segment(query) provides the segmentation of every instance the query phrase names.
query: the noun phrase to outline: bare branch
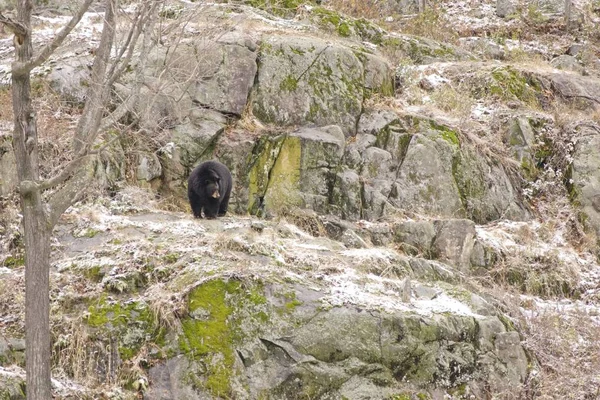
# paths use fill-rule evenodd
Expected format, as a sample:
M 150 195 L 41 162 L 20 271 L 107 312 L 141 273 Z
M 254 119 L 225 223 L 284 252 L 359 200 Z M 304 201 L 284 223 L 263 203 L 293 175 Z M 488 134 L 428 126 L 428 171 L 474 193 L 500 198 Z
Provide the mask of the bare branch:
M 117 136 L 107 142 L 99 148 L 97 150 L 89 151 L 87 146 L 82 148 L 77 156 L 65 166 L 61 172 L 53 177 L 43 181 L 39 182 L 38 186 L 41 191 L 46 190 L 57 186 L 70 178 L 77 168 L 90 156 L 99 154 L 120 138 Z
M 145 69 L 150 51 L 151 41 L 150 35 L 144 35 L 141 48 L 139 52 L 139 58 L 136 70 L 134 83 L 130 95 L 123 101 L 118 106 L 111 114 L 103 118 L 99 131 L 104 131 L 124 117 L 128 112 L 132 112 L 139 100 L 141 89 L 145 82 L 144 75 Z M 145 17 L 138 20 L 138 28 L 135 33 L 135 38 L 130 45 L 126 60 L 121 65 L 120 71 L 114 69 L 115 63 L 109 74 L 110 85 L 114 84 L 115 80 L 121 75 L 128 64 L 133 55 L 133 51 L 142 30 L 152 22 L 152 17 L 156 15 L 156 10 L 159 2 L 154 2 L 153 6 L 148 9 Z
M 23 24 L 3 15 L 4 14 L 0 13 L 0 24 L 4 25 L 14 34 L 19 38 L 24 37 L 27 33 L 27 28 Z M 24 42 L 21 39 L 20 43 Z
M 93 169 L 91 163 L 87 163 L 84 168 L 79 169 L 73 176 L 61 189 L 53 194 L 49 202 L 48 219 L 50 226 L 54 226 L 57 222 L 59 218 L 64 212 L 69 207 L 78 200 L 85 190 L 89 189 L 89 183 L 93 177 Z
M 54 38 L 53 41 L 45 46 L 38 55 L 28 62 L 20 66 L 23 70 L 30 71 L 34 68 L 39 66 L 45 62 L 63 42 L 65 39 L 80 21 L 83 16 L 90 6 L 93 0 L 86 0 L 73 16 L 67 25 L 62 28 Z
M 101 38 L 92 69 L 89 87 L 87 91 L 87 100 L 76 130 L 73 143 L 74 148 L 77 152 L 83 147 L 92 143 L 97 136 L 104 108 L 105 102 L 110 92 L 110 88 L 106 84 L 106 71 L 115 35 L 115 27 L 116 21 L 114 0 L 106 0 L 106 6 L 105 18 Z
M 147 6 L 144 4 L 143 8 L 138 9 L 134 17 L 125 42 L 121 47 L 115 59 L 116 59 L 107 75 L 109 84 L 112 85 L 128 64 L 131 59 L 136 42 L 142 29 L 143 22 L 141 22 L 143 9 Z M 122 59 L 125 51 L 129 51 L 126 59 Z M 120 73 L 117 73 L 117 67 L 121 64 Z M 132 43 L 133 41 L 133 45 L 129 45 Z

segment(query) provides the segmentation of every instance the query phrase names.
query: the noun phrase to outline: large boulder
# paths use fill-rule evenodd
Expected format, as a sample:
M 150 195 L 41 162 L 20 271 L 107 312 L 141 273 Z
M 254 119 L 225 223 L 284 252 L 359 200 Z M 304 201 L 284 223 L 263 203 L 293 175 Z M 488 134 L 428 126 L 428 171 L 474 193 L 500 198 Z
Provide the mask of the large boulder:
M 574 146 L 573 159 L 568 171 L 569 183 L 569 189 L 572 200 L 578 204 L 584 216 L 584 220 L 596 233 L 600 238 L 600 170 L 597 168 L 600 163 L 600 127 L 595 124 L 581 124 L 575 128 L 573 133 L 577 135 L 577 139 Z
M 356 123 L 362 108 L 364 84 L 364 68 L 362 62 L 349 48 L 319 39 L 295 36 L 272 35 L 263 40 L 260 46 L 260 58 L 257 81 L 253 90 L 253 112 L 261 121 L 283 125 L 299 125 L 314 124 L 318 126 L 337 124 L 347 136 L 355 133 Z
M 331 183 L 334 177 L 334 173 L 339 166 L 344 153 L 345 141 L 343 131 L 337 126 L 334 125 L 320 128 L 302 128 L 289 134 L 281 136 L 259 143 L 255 156 L 250 162 L 249 181 L 249 211 L 258 212 L 261 208 L 276 209 L 280 210 L 290 206 L 302 206 L 312 208 L 319 211 L 325 211 L 328 203 Z
M 466 216 L 458 188 L 452 174 L 453 158 L 457 149 L 455 144 L 440 133 L 438 137 L 419 134 L 413 136 L 398 173 L 394 186 L 394 191 L 390 197 L 392 203 L 395 207 L 406 210 L 447 217 L 462 217 Z
M 257 58 L 256 45 L 251 39 L 229 33 L 220 38 L 217 42 L 211 44 L 198 53 L 198 65 L 203 65 L 203 69 L 208 70 L 203 76 L 198 78 L 190 89 L 190 94 L 195 104 L 228 114 L 241 115 L 246 105 L 247 99 L 253 84 L 257 69 L 256 58 Z

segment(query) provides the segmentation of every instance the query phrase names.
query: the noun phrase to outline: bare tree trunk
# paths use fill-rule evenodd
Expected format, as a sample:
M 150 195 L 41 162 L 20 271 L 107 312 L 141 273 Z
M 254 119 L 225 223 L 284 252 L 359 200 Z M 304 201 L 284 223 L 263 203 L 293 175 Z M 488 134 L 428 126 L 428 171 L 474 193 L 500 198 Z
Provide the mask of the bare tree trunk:
M 33 0 L 18 0 L 17 5 L 17 21 L 0 14 L 0 23 L 10 29 L 15 35 L 14 40 L 16 59 L 12 66 L 12 99 L 14 115 L 13 144 L 16 160 L 25 237 L 26 295 L 25 325 L 26 335 L 26 396 L 28 400 L 51 400 L 51 342 L 49 316 L 49 301 L 50 241 L 53 228 L 66 208 L 72 204 L 85 189 L 89 181 L 88 172 L 90 149 L 99 133 L 110 88 L 117 78 L 124 72 L 132 57 L 137 40 L 148 22 L 152 20 L 160 2 L 147 0 L 142 3 L 131 27 L 126 42 L 121 48 L 117 60 L 110 64 L 110 55 L 115 36 L 117 0 L 105 0 L 105 11 L 102 35 L 92 70 L 88 99 L 74 137 L 75 157 L 58 175 L 46 180 L 40 180 L 37 127 L 35 110 L 32 105 L 30 76 L 32 69 L 46 61 L 79 22 L 93 0 L 85 0 L 68 24 L 37 55 L 33 54 L 31 36 L 31 21 Z M 56 188 L 61 185 L 47 200 L 41 194 L 48 189 Z M 132 97 L 131 102 L 136 102 L 139 88 Z M 118 116 L 112 115 L 108 119 L 114 123 Z
M 50 230 L 46 222 L 46 216 L 38 205 L 40 201 L 32 201 L 33 204 L 24 206 L 23 222 L 25 229 L 26 263 L 26 308 L 25 315 L 26 335 L 26 385 L 27 399 L 39 400 L 46 399 L 51 399 L 51 348 L 49 314 L 49 279 L 50 257 Z M 38 191 L 31 197 L 41 197 Z M 26 198 L 25 203 L 30 202 Z
M 14 116 L 13 145 L 17 162 L 17 168 L 20 184 L 20 194 L 25 237 L 26 297 L 25 323 L 26 329 L 26 384 L 27 400 L 51 400 L 50 360 L 51 356 L 49 314 L 49 277 L 50 235 L 51 229 L 48 225 L 40 190 L 36 186 L 35 182 L 39 180 L 39 160 L 37 142 L 36 116 L 31 101 L 30 70 L 14 67 L 12 77 L 12 96 Z M 21 35 L 15 35 L 16 65 L 28 63 L 32 59 L 31 28 L 30 24 L 32 7 L 31 1 L 24 0 L 17 3 L 18 19 L 24 29 Z

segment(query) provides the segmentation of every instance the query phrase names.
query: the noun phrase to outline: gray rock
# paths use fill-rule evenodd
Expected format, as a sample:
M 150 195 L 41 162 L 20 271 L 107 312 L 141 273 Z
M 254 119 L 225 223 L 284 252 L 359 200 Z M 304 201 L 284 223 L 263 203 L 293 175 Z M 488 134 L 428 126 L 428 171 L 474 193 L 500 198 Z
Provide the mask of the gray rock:
M 217 43 L 204 49 L 199 63 L 204 63 L 208 73 L 198 80 L 190 94 L 194 102 L 203 106 L 223 113 L 241 115 L 246 105 L 247 99 L 253 84 L 257 69 L 256 60 L 257 56 L 256 52 L 252 51 L 247 47 L 234 44 L 226 44 Z M 226 40 L 232 41 L 236 38 L 225 38 Z
M 565 99 L 585 103 L 590 107 L 594 107 L 600 104 L 600 82 L 597 78 L 581 76 L 580 75 L 560 73 L 550 73 L 541 77 L 548 79 L 551 90 Z
M 461 270 L 467 272 L 469 272 L 471 255 L 473 250 L 475 237 L 476 236 L 475 225 L 473 221 L 464 219 L 456 220 L 439 220 L 434 222 L 436 234 L 432 244 L 432 253 L 435 258 L 448 263 L 457 267 Z
M 422 280 L 454 282 L 456 278 L 452 268 L 441 262 L 414 257 L 409 259 L 410 267 L 413 272 L 415 278 Z
M 357 220 L 361 218 L 363 207 L 361 195 L 362 191 L 362 185 L 360 176 L 353 170 L 345 169 L 336 174 L 335 185 L 333 191 L 333 200 L 330 206 L 331 212 L 347 220 Z
M 63 58 L 53 66 L 46 78 L 49 83 L 51 88 L 69 102 L 75 105 L 83 105 L 86 99 L 93 59 L 92 55 L 79 54 L 77 57 Z
M 182 164 L 186 169 L 190 170 L 200 161 L 206 158 L 212 158 L 212 154 L 207 152 L 212 144 L 214 144 L 219 135 L 223 132 L 227 122 L 226 118 L 220 113 L 212 110 L 204 109 L 196 109 L 190 114 L 189 122 L 179 125 L 174 129 L 172 138 L 179 151 L 179 157 Z
M 513 187 L 513 183 L 502 165 L 480 155 L 465 145 L 458 154 L 454 164 L 453 176 L 460 192 L 468 216 L 474 221 L 481 224 L 501 218 L 516 220 L 526 220 L 530 218 L 529 211 L 520 199 L 518 188 Z
M 407 244 L 414 247 L 418 251 L 422 253 L 426 257 L 430 257 L 432 243 L 436 233 L 435 230 L 433 221 L 403 221 L 393 225 L 393 232 L 395 241 Z
M 568 55 L 564 54 L 557 57 L 551 60 L 551 65 L 555 68 L 563 70 L 576 72 L 580 74 L 583 74 L 585 70 L 575 57 Z
M 136 179 L 141 180 L 148 182 L 152 181 L 154 179 L 159 178 L 162 174 L 162 167 L 159 160 L 158 156 L 154 153 L 139 153 L 138 156 L 138 164 L 136 170 Z
M 361 238 L 355 231 L 348 229 L 343 232 L 339 240 L 345 245 L 350 248 L 365 248 L 369 247 L 363 238 Z
M 360 169 L 362 166 L 363 160 L 362 156 L 367 148 L 371 147 L 375 144 L 377 140 L 376 136 L 369 134 L 363 134 L 361 133 L 356 135 L 355 140 L 351 141 L 346 147 L 346 153 L 344 158 L 344 162 L 349 168 L 361 170 Z
M 534 161 L 532 151 L 532 146 L 535 145 L 535 136 L 534 131 L 527 117 L 517 117 L 509 121 L 509 128 L 507 132 L 507 136 L 506 141 L 511 148 L 514 156 L 522 165 L 526 164 L 530 168 L 534 168 Z
M 149 371 L 148 376 L 151 384 L 147 392 L 144 393 L 144 398 L 151 400 L 173 400 L 177 399 L 188 400 L 196 400 L 207 399 L 208 393 L 202 393 L 193 389 L 191 385 L 186 384 L 186 378 L 190 372 L 198 368 L 184 356 L 179 356 L 170 359 L 164 364 L 160 364 L 152 367 Z
M 389 96 L 393 95 L 394 91 L 394 72 L 387 60 L 372 54 L 366 53 L 360 53 L 360 57 L 363 63 L 365 73 L 364 82 L 364 88 L 374 93 L 380 93 Z
M 516 12 L 516 7 L 513 1 L 514 0 L 497 0 L 496 3 L 496 15 L 501 18 L 504 18 Z
M 392 156 L 388 151 L 375 147 L 368 147 L 363 154 L 363 166 L 361 171 L 361 175 L 364 179 L 369 180 L 376 179 L 390 181 L 394 181 L 396 172 L 392 160 Z
M 357 132 L 359 134 L 366 134 L 377 135 L 390 124 L 398 119 L 397 113 L 391 110 L 383 109 L 371 109 L 365 111 L 360 117 Z
M 490 39 L 482 37 L 476 38 L 472 37 L 470 38 L 466 38 L 459 40 L 464 44 L 467 49 L 475 54 L 482 56 L 482 58 L 487 59 L 503 60 L 506 58 L 506 54 L 505 47 Z
M 600 171 L 597 169 L 600 164 L 600 127 L 597 125 L 589 125 L 581 124 L 573 131 L 571 135 L 577 138 L 574 148 L 573 155 L 573 160 L 569 168 L 569 174 L 570 179 L 569 190 L 573 198 L 579 203 L 581 210 L 586 216 L 586 223 L 595 231 L 597 235 L 600 235 Z
M 433 299 L 438 296 L 441 292 L 441 290 L 435 288 L 430 286 L 428 286 L 421 284 L 416 284 L 413 289 L 414 293 L 417 298 L 430 300 Z
M 582 51 L 583 47 L 583 45 L 579 43 L 572 43 L 574 44 L 570 45 L 566 52 L 567 55 L 575 57 L 576 56 Z
M 428 64 L 445 61 L 461 61 L 475 59 L 473 55 L 457 46 L 446 43 L 439 42 L 431 39 L 418 36 L 399 34 L 393 34 L 384 39 L 390 42 L 389 46 L 396 49 L 417 64 Z M 402 80 L 402 76 L 397 75 L 403 73 L 403 69 L 396 69 L 397 78 Z
M 451 145 L 444 141 L 438 143 L 422 135 L 415 135 L 411 140 L 394 185 L 394 189 L 390 194 L 390 200 L 393 206 L 399 209 L 449 217 L 460 217 L 465 215 L 459 192 L 452 175 L 452 155 L 454 151 Z
M 256 85 L 253 90 L 253 112 L 261 121 L 286 125 L 303 125 L 314 124 L 318 126 L 333 124 L 338 124 L 346 136 L 355 134 L 356 122 L 361 111 L 363 97 L 364 75 L 363 65 L 350 49 L 339 45 L 326 42 L 319 39 L 294 36 L 272 35 L 261 43 L 260 66 Z

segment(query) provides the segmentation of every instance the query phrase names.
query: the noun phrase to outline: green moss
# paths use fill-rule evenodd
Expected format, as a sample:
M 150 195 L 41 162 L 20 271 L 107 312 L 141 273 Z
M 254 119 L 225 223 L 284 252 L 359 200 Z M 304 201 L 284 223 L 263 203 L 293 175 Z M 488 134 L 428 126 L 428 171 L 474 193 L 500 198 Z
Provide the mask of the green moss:
M 537 107 L 538 103 L 536 95 L 536 86 L 529 82 L 527 78 L 520 72 L 509 66 L 496 68 L 491 73 L 494 82 L 489 86 L 489 92 L 493 95 L 497 96 L 505 100 L 512 100 L 517 99 L 531 106 Z
M 296 207 L 300 206 L 302 201 L 299 195 L 299 188 L 298 186 L 300 178 L 302 147 L 300 137 L 285 137 L 274 165 L 269 174 L 268 190 L 265 196 L 265 203 L 268 208 L 276 212 L 291 207 Z
M 248 298 L 250 302 L 256 305 L 260 305 L 267 304 L 267 300 L 263 293 L 262 286 L 261 284 L 261 286 L 252 288 L 249 294 Z
M 97 283 L 101 281 L 104 275 L 102 271 L 100 266 L 93 266 L 84 270 L 84 276 L 92 281 Z
M 25 265 L 25 259 L 23 254 L 20 255 L 12 256 L 7 257 L 3 262 L 3 265 L 8 268 L 14 268 Z
M 305 51 L 299 48 L 297 48 L 290 46 L 290 50 L 295 54 L 300 55 L 305 55 L 306 53 Z
M 255 215 L 263 204 L 264 197 L 269 183 L 270 172 L 276 161 L 286 136 L 282 136 L 275 138 L 270 138 L 264 135 L 254 148 L 248 162 L 249 168 L 248 181 L 249 195 L 248 212 Z
M 293 312 L 296 308 L 297 307 L 303 304 L 304 303 L 296 299 L 293 300 L 285 304 L 285 307 L 288 312 Z
M 388 397 L 387 399 L 392 400 L 411 400 L 411 395 L 406 393 L 401 393 L 403 394 L 395 394 Z
M 298 80 L 289 74 L 280 84 L 280 88 L 282 91 L 291 92 L 296 90 L 298 86 Z
M 347 37 L 351 35 L 351 31 L 350 27 L 347 23 L 343 22 L 344 23 L 339 24 L 337 28 L 337 31 L 339 35 L 343 37 Z
M 84 237 L 91 238 L 95 237 L 101 231 L 93 229 L 88 229 L 79 237 Z
M 105 295 L 99 299 L 93 302 L 88 308 L 88 313 L 85 318 L 85 322 L 90 326 L 98 329 L 102 332 L 110 332 L 109 336 L 117 337 L 119 342 L 118 349 L 120 357 L 124 360 L 131 359 L 138 353 L 142 346 L 148 343 L 160 343 L 164 341 L 164 330 L 158 326 L 154 315 L 145 303 L 136 302 L 122 303 L 118 301 L 109 300 Z
M 264 10 L 277 16 L 288 18 L 294 16 L 299 5 L 303 4 L 306 1 L 302 0 L 246 0 L 245 3 L 253 7 Z
M 172 264 L 178 261 L 179 259 L 179 254 L 175 253 L 172 253 L 168 254 L 163 257 L 163 261 L 168 264 Z
M 248 288 L 239 281 L 215 279 L 205 283 L 191 291 L 188 297 L 188 310 L 190 316 L 182 321 L 183 334 L 179 337 L 179 349 L 198 365 L 202 366 L 203 371 L 190 371 L 188 378 L 194 385 L 209 391 L 215 396 L 224 397 L 230 396 L 230 384 L 234 369 L 234 346 L 247 335 L 261 335 L 251 329 L 254 325 L 264 328 L 269 318 L 262 286 L 258 284 Z
M 220 280 L 213 280 L 197 288 L 190 293 L 188 300 L 188 307 L 190 314 L 199 313 L 205 317 L 201 319 L 188 318 L 182 322 L 183 336 L 179 341 L 181 350 L 193 359 L 200 360 L 205 364 L 207 369 L 205 387 L 216 396 L 228 396 L 234 360 L 233 349 L 234 334 L 227 323 L 234 309 L 226 302 L 227 297 L 238 291 L 241 283 L 234 281 L 227 282 Z
M 318 17 L 323 25 L 330 24 L 337 28 L 342 20 L 340 15 L 334 11 L 326 9 L 322 7 L 315 7 L 312 11 L 314 15 Z
M 460 142 L 458 138 L 458 133 L 446 126 L 439 124 L 433 120 L 430 120 L 430 127 L 440 132 L 439 136 L 446 141 L 455 146 L 460 146 Z

